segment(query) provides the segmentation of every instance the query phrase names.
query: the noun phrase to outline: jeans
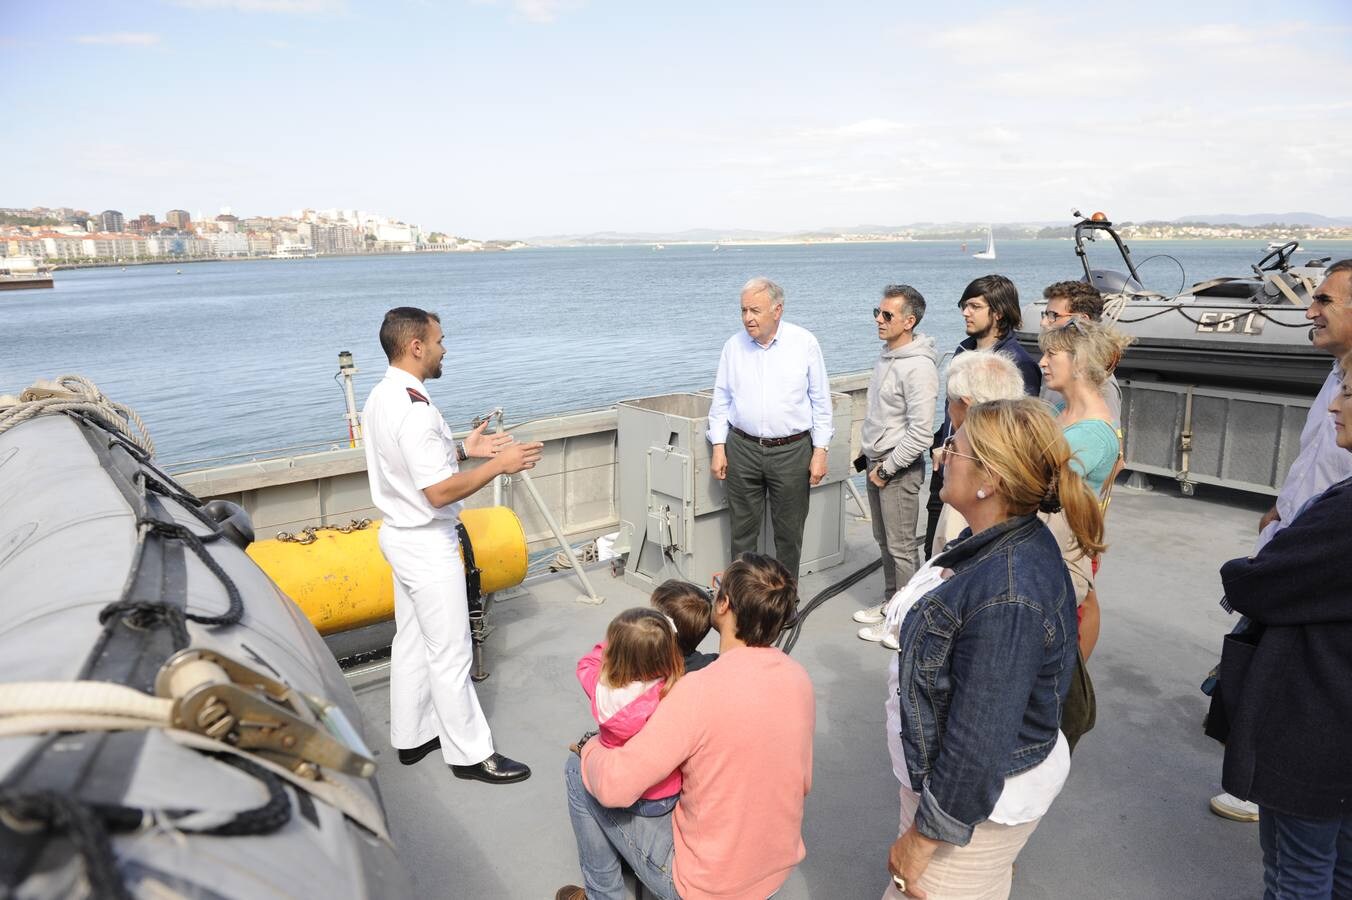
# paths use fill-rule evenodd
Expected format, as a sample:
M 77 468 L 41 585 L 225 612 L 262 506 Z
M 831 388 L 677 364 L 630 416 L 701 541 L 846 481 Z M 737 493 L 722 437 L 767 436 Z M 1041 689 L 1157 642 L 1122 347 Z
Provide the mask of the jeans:
M 883 564 L 884 587 L 883 602 L 889 601 L 899 588 L 907 584 L 916 571 L 916 553 L 919 542 L 917 523 L 920 489 L 924 480 L 924 459 L 919 457 L 907 468 L 898 472 L 882 489 L 867 481 L 867 492 L 872 522 L 873 535 L 878 544 Z M 877 465 L 878 460 L 870 459 L 870 471 Z
M 639 816 L 655 818 L 665 816 L 672 812 L 679 798 L 679 794 L 656 799 L 640 799 L 622 811 Z
M 565 780 L 571 821 L 578 848 L 579 861 L 588 900 L 624 900 L 625 894 L 620 859 L 628 863 L 644 886 L 660 900 L 679 900 L 673 881 L 674 843 L 670 813 L 660 817 L 643 817 L 627 811 L 603 807 L 587 790 L 583 783 L 579 756 L 570 753 L 565 764 Z
M 1259 837 L 1264 866 L 1264 900 L 1304 900 L 1308 898 L 1352 898 L 1352 815 L 1330 819 L 1310 819 L 1277 812 L 1260 805 Z

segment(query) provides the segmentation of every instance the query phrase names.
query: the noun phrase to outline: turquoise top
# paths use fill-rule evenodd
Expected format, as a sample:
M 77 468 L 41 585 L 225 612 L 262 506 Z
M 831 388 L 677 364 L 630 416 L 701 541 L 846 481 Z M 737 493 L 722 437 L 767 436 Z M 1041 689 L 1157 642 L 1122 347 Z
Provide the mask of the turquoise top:
M 1082 419 L 1065 428 L 1063 432 L 1072 452 L 1071 467 L 1084 479 L 1095 494 L 1100 493 L 1105 481 L 1111 474 L 1120 451 L 1120 444 L 1116 431 L 1110 423 L 1101 419 Z

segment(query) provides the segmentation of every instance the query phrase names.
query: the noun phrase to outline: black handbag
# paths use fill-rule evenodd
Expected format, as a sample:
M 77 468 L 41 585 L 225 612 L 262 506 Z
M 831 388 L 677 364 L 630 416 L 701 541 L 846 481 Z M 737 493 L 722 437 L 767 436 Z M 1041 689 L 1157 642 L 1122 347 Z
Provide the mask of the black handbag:
M 1073 673 L 1069 692 L 1062 711 L 1061 729 L 1067 740 L 1069 748 L 1072 754 L 1079 739 L 1096 725 L 1096 697 L 1091 679 L 1082 656 L 1077 649 L 1076 665 Z

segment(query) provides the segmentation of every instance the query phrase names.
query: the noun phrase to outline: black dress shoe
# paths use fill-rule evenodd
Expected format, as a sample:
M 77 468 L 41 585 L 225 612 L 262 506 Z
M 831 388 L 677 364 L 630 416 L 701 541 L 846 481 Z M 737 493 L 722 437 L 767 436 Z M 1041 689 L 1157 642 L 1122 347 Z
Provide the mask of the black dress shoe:
M 526 780 L 532 773 L 527 766 L 495 752 L 487 759 L 477 765 L 451 765 L 452 771 L 456 778 L 478 780 L 492 784 L 507 784 Z
M 398 758 L 400 763 L 404 765 L 413 765 L 421 760 L 430 753 L 440 748 L 439 737 L 435 737 L 429 741 L 415 748 L 398 750 Z

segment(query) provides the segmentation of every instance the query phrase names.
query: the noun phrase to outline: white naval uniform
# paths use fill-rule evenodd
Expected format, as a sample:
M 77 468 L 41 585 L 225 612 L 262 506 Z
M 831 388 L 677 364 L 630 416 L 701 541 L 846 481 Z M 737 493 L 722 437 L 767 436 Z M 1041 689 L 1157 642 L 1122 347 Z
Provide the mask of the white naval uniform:
M 434 508 L 422 491 L 458 473 L 456 442 L 438 409 L 430 402 L 423 382 L 408 372 L 391 366 L 367 399 L 361 417 L 371 495 L 384 520 L 379 533 L 381 551 L 393 569 L 396 634 L 393 640 L 390 679 L 391 743 L 396 749 L 412 749 L 440 736 L 442 755 L 448 764 L 473 766 L 494 753 L 490 730 L 470 678 L 472 658 L 465 579 L 456 530 L 461 503 Z

